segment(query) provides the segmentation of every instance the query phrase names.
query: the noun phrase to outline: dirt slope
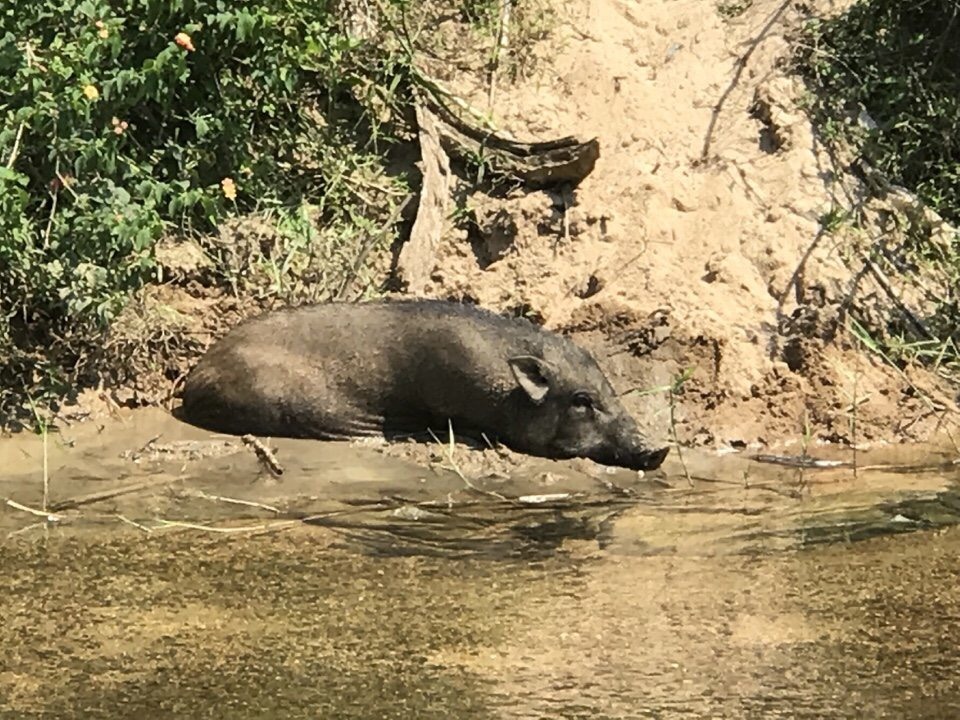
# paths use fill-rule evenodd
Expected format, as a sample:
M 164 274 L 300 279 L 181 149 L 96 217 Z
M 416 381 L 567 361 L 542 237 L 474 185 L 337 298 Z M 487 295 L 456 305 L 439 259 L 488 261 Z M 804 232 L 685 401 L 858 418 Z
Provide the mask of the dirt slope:
M 662 385 L 687 367 L 694 371 L 675 408 L 680 441 L 713 444 L 800 439 L 808 429 L 813 438 L 857 442 L 927 436 L 941 424 L 940 402 L 951 408 L 951 391 L 923 373 L 901 374 L 855 348 L 843 327 L 839 304 L 851 293 L 853 271 L 845 265 L 835 240 L 818 237 L 821 216 L 831 209 L 837 184 L 805 114 L 797 108 L 804 86 L 785 69 L 789 50 L 784 34 L 799 21 L 790 3 L 757 0 L 739 17 L 724 19 L 713 4 L 695 0 L 580 0 L 558 4 L 559 24 L 537 48 L 537 72 L 512 85 L 498 84 L 492 113 L 499 125 L 519 138 L 547 139 L 568 134 L 600 138 L 602 155 L 594 171 L 573 193 L 519 192 L 503 201 L 476 195 L 470 200 L 480 230 L 472 240 L 452 231 L 443 246 L 429 295 L 472 299 L 493 308 L 525 312 L 554 329 L 568 331 L 602 355 L 621 390 Z M 667 434 L 667 395 L 630 396 L 632 406 L 656 432 Z M 488 83 L 472 74 L 450 75 L 444 77 L 477 107 L 487 108 Z

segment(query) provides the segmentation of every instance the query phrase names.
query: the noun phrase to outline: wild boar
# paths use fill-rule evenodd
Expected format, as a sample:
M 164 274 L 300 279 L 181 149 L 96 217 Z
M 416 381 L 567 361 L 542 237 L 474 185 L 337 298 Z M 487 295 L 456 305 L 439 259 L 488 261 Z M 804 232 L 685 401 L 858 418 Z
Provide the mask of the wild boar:
M 328 303 L 273 311 L 239 324 L 211 347 L 186 378 L 177 417 L 197 426 L 223 433 L 336 440 L 380 434 L 388 437 L 425 435 L 428 429 L 444 437 L 450 421 L 456 434 L 499 441 L 518 452 L 555 459 L 586 457 L 603 464 L 641 470 L 659 468 L 669 449 L 648 444 L 592 355 L 564 336 L 543 329 L 524 319 L 507 317 L 473 306 L 437 300 L 385 300 L 361 303 Z

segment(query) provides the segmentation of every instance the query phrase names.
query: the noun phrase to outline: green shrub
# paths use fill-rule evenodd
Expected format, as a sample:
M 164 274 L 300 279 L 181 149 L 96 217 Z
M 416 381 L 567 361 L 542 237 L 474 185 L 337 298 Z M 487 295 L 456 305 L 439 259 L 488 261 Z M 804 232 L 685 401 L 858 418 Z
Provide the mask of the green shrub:
M 912 3 L 895 0 L 861 0 L 846 12 L 828 20 L 815 19 L 808 23 L 800 65 L 814 85 L 822 123 L 843 128 L 842 120 L 865 109 L 876 122 L 875 129 L 847 123 L 870 160 L 892 180 L 914 190 L 927 203 L 950 220 L 960 221 L 960 16 L 956 0 L 928 0 Z
M 948 221 L 960 223 L 960 7 L 955 0 L 924 0 L 912 4 L 894 0 L 862 0 L 843 13 L 828 19 L 812 19 L 807 23 L 800 47 L 799 67 L 812 84 L 812 110 L 823 139 L 835 149 L 841 145 L 851 148 L 892 183 L 905 186 Z M 904 218 L 895 253 L 886 246 L 886 229 L 872 244 L 873 262 L 881 266 L 898 284 L 914 286 L 913 296 L 923 297 L 927 316 L 919 318 L 922 328 L 911 318 L 900 318 L 895 312 L 887 327 L 870 328 L 881 351 L 903 364 L 920 359 L 954 380 L 960 377 L 960 332 L 957 325 L 960 303 L 957 282 L 960 277 L 960 242 L 955 233 L 933 233 L 917 218 Z
M 0 13 L 0 313 L 7 322 L 0 324 L 0 392 L 27 389 L 66 370 L 115 316 L 131 293 L 159 272 L 151 250 L 163 234 L 210 230 L 225 216 L 267 206 L 295 207 L 306 197 L 319 207 L 328 226 L 376 214 L 384 183 L 370 179 L 383 171 L 382 143 L 390 140 L 379 123 L 402 110 L 405 100 L 396 94 L 407 71 L 407 58 L 381 36 L 360 40 L 343 31 L 330 3 L 317 0 L 38 0 L 8 4 Z

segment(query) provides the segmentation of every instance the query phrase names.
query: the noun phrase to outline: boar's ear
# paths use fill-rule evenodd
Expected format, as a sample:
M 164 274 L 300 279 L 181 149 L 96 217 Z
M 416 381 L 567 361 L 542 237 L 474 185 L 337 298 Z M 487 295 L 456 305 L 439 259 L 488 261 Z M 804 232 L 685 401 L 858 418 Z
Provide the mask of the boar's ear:
M 519 385 L 535 404 L 541 404 L 550 389 L 548 365 L 542 360 L 533 356 L 518 356 L 509 358 L 508 362 L 516 380 Z

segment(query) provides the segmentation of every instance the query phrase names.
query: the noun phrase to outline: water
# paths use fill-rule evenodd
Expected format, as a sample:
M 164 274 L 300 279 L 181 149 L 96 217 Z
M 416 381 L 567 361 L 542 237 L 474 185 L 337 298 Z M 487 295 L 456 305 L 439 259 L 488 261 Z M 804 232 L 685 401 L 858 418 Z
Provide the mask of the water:
M 51 501 L 62 506 L 55 524 L 8 506 L 0 515 L 0 530 L 13 534 L 0 545 L 0 718 L 949 718 L 960 717 L 960 590 L 960 469 L 943 464 L 951 455 L 933 446 L 861 456 L 862 464 L 917 466 L 895 469 L 803 471 L 688 453 L 689 484 L 674 457 L 661 482 L 637 481 L 629 472 L 603 476 L 634 493 L 615 496 L 579 465 L 532 461 L 508 478 L 463 472 L 473 483 L 508 499 L 471 491 L 453 469 L 436 469 L 364 448 L 292 441 L 272 443 L 285 472 L 279 479 L 262 470 L 252 452 L 210 445 L 208 436 L 158 416 L 141 414 L 98 430 L 92 425 L 65 431 L 72 448 L 51 437 L 47 447 Z M 34 436 L 0 441 L 1 494 L 31 508 L 42 504 L 42 443 Z M 522 505 L 509 499 L 534 492 L 558 496 L 548 502 Z M 232 533 L 193 530 L 174 521 L 242 529 Z M 164 436 L 135 458 L 129 454 L 160 432 Z M 217 499 L 213 496 L 269 505 L 282 512 Z M 313 517 L 309 524 L 289 519 L 292 514 Z

